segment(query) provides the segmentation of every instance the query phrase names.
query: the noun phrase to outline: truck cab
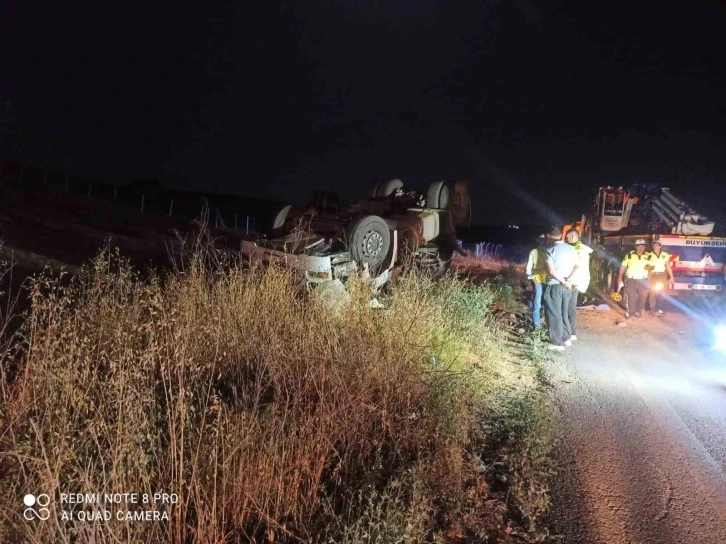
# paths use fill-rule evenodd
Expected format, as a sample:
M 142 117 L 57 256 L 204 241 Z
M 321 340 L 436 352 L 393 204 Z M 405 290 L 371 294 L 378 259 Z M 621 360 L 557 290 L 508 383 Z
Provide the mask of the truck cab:
M 595 210 L 596 222 L 600 231 L 607 232 L 614 232 L 625 228 L 628 224 L 633 205 L 637 203 L 638 200 L 632 196 L 630 192 L 622 187 L 616 187 L 608 186 L 599 188 L 595 203 Z

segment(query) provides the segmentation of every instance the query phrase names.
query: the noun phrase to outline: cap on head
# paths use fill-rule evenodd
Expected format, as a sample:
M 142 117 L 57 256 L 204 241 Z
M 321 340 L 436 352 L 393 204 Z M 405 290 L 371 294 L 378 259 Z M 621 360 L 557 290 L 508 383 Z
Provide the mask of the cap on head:
M 656 239 L 652 241 L 652 245 L 657 245 L 655 244 L 662 245 L 661 241 Z
M 636 240 L 635 244 L 636 246 L 641 245 L 646 245 L 646 241 L 644 239 L 640 238 Z

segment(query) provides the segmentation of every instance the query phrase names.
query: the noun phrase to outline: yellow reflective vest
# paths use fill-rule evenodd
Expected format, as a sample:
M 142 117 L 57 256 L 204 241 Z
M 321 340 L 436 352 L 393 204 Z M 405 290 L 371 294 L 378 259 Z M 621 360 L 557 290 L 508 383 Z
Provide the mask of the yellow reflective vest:
M 547 278 L 546 255 L 546 250 L 543 248 L 536 248 L 530 251 L 526 268 L 526 272 L 528 279 L 532 280 L 535 284 L 545 283 Z
M 655 252 L 650 252 L 650 259 L 651 263 L 655 268 L 651 271 L 654 273 L 665 273 L 667 264 L 670 259 L 671 255 L 665 251 L 661 251 L 660 254 L 656 255 Z
M 650 253 L 646 252 L 639 256 L 635 250 L 631 250 L 626 256 L 621 264 L 626 268 L 625 276 L 630 279 L 648 279 L 649 272 L 645 267 L 646 265 L 651 264 Z

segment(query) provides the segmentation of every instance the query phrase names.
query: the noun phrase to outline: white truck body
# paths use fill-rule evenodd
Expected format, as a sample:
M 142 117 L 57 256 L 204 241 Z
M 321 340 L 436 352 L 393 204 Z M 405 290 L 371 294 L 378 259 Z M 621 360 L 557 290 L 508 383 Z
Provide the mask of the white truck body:
M 313 287 L 318 284 L 336 280 L 346 281 L 353 273 L 360 272 L 362 278 L 370 283 L 374 292 L 387 283 L 398 258 L 398 233 L 395 229 L 392 233 L 392 245 L 390 256 L 383 267 L 375 276 L 371 276 L 370 271 L 365 267 L 361 270 L 351 258 L 348 252 L 342 252 L 323 256 L 319 256 L 291 253 L 270 248 L 255 242 L 247 241 L 242 242 L 241 253 L 254 265 L 267 266 L 277 264 L 297 271 L 309 287 Z

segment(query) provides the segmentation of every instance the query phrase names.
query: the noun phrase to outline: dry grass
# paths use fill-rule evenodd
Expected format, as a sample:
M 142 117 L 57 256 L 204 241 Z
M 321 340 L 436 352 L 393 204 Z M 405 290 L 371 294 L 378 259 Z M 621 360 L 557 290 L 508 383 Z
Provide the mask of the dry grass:
M 400 279 L 392 292 L 381 299 L 387 310 L 370 309 L 363 286 L 351 283 L 352 302 L 340 313 L 332 313 L 309 300 L 288 272 L 247 270 L 198 244 L 177 270 L 165 276 L 142 279 L 119 257 L 105 252 L 66 287 L 48 274 L 32 281 L 33 304 L 22 331 L 3 349 L 0 383 L 0 519 L 0 542 L 419 542 L 431 540 L 466 511 L 472 467 L 467 450 L 473 430 L 480 427 L 480 409 L 498 404 L 502 391 L 510 391 L 522 376 L 505 377 L 501 331 L 488 315 L 494 297 L 488 288 L 466 286 L 451 276 L 437 282 L 413 274 Z M 92 507 L 59 503 L 60 493 L 177 493 L 178 504 L 147 508 L 166 510 L 169 522 L 63 522 L 60 510 L 88 510 Z M 29 492 L 50 494 L 52 516 L 48 522 L 28 521 L 22 517 L 22 496 Z M 448 521 L 435 514 L 448 511 Z

